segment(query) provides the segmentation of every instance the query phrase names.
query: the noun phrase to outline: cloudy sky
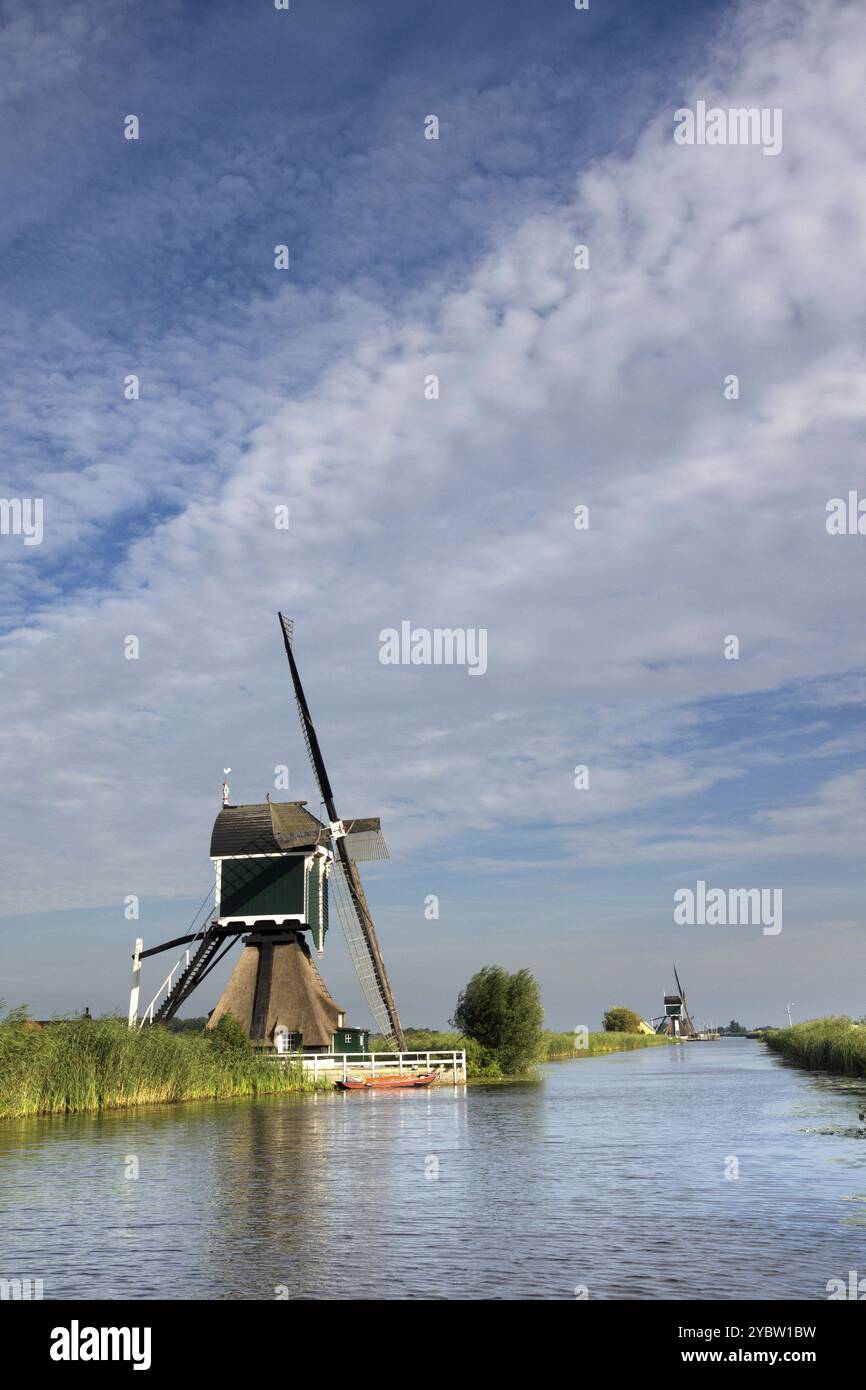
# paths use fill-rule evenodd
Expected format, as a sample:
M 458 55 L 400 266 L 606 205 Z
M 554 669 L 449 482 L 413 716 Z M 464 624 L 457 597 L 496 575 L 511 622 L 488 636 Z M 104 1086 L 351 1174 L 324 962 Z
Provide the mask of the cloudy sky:
M 467 977 L 486 962 L 530 967 L 540 980 L 551 1027 L 595 1026 L 614 1002 L 658 1012 L 676 960 L 698 1018 L 758 1024 L 834 1011 L 866 1013 L 863 864 L 866 787 L 866 536 L 827 534 L 827 500 L 866 490 L 864 336 L 866 10 L 848 3 L 669 3 L 474 0 L 293 0 L 287 12 L 266 3 L 1 3 L 0 82 L 4 308 L 0 328 L 4 498 L 43 499 L 43 543 L 0 535 L 0 678 L 3 804 L 0 996 L 39 1015 L 126 1008 L 131 941 L 181 935 L 212 882 L 207 847 L 226 765 L 234 802 L 262 801 L 286 762 L 293 796 L 319 808 L 292 704 L 275 611 L 295 617 L 297 655 L 342 814 L 380 814 L 393 859 L 364 875 L 404 1023 L 444 1024 Z M 673 893 L 701 879 L 713 887 L 782 889 L 784 930 L 674 924 Z M 379 632 L 402 624 L 487 630 L 488 669 L 381 664 Z M 697 105 L 780 109 L 783 149 L 675 144 L 675 110 Z M 359 1021 L 367 1018 L 336 926 L 323 965 L 333 991 Z M 187 1012 L 215 1004 L 214 975 Z M 126 895 L 140 895 L 141 921 L 124 920 Z M 139 140 L 123 138 L 128 115 L 139 117 Z M 589 268 L 575 269 L 575 245 L 589 247 Z M 140 399 L 124 399 L 128 375 L 139 377 Z M 589 507 L 589 529 L 575 529 L 575 507 Z

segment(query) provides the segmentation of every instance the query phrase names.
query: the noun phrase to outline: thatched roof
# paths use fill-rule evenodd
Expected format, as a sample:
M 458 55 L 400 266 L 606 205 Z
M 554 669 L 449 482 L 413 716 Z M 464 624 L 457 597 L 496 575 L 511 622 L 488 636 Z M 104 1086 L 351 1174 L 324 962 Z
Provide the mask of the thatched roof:
M 270 995 L 265 1031 L 265 1041 L 273 1043 L 275 1028 L 282 1023 L 290 1032 L 301 1033 L 304 1047 L 330 1047 L 339 1017 L 344 1011 L 331 997 L 313 962 L 303 937 L 297 935 L 274 942 Z M 231 1013 L 249 1035 L 251 1030 L 260 952 L 256 944 L 246 944 L 222 995 L 208 1022 L 207 1028 L 213 1028 L 225 1013 Z
M 213 829 L 210 850 L 212 859 L 245 854 L 281 853 L 288 847 L 296 848 L 315 845 L 324 827 L 321 821 L 305 809 L 306 801 L 293 802 L 276 802 L 224 807 L 217 816 Z

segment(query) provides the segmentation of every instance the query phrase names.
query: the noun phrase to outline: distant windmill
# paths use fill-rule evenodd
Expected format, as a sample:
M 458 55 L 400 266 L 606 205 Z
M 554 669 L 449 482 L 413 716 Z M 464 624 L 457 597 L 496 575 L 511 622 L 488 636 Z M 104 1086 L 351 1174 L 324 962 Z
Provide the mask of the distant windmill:
M 687 1026 L 687 1035 L 693 1035 L 696 1031 L 689 1013 L 684 989 L 681 984 L 674 964 L 674 973 L 678 991 L 682 999 L 683 1011 L 684 1020 Z
M 685 993 L 681 985 L 675 964 L 674 972 L 678 993 L 664 996 L 664 1013 L 658 1020 L 652 1019 L 656 1033 L 674 1037 L 694 1037 L 697 1033 L 688 1010 Z

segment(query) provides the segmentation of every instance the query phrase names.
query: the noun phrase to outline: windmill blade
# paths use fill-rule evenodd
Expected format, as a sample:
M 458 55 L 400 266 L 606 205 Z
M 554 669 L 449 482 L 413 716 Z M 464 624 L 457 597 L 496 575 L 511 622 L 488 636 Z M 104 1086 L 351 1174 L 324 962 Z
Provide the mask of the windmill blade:
M 334 888 L 334 899 L 352 961 L 366 1001 L 378 1029 L 398 1052 L 405 1050 L 405 1040 L 372 920 L 357 870 L 341 839 L 337 845 L 338 858 L 331 866 L 328 877 Z
M 386 844 L 379 828 L 378 817 L 361 821 L 342 821 L 343 837 L 350 856 L 356 863 L 386 860 L 390 857 Z M 336 834 L 328 827 L 323 827 L 313 836 L 309 830 L 294 831 L 286 833 L 275 830 L 274 837 L 282 851 L 317 845 L 331 848 Z
M 357 863 L 386 860 L 390 857 L 384 838 L 381 833 L 379 817 L 343 821 L 344 843 L 351 859 Z
M 349 835 L 345 836 L 347 851 L 354 863 L 361 863 L 387 860 L 390 856 L 382 835 L 366 835 Z
M 696 1031 L 688 1011 L 686 996 L 681 985 L 675 964 L 674 965 L 674 973 L 678 991 L 682 1000 L 683 1008 L 683 1012 L 691 1032 Z
M 352 854 L 346 844 L 346 835 L 340 835 L 334 838 L 336 859 L 330 876 L 335 885 L 337 906 L 350 954 L 366 1000 L 379 1029 L 403 1051 L 405 1046 L 403 1033 L 372 919 Z M 331 826 L 335 826 L 339 819 L 315 729 L 306 700 L 292 649 L 293 623 L 280 612 L 279 619 L 307 750 Z M 378 823 L 360 821 L 355 823 L 363 837 L 375 837 L 378 833 Z
M 313 723 L 302 687 L 292 648 L 293 632 L 293 623 L 281 613 L 278 614 L 286 653 L 291 673 L 304 738 L 310 760 L 323 801 L 326 807 L 329 819 L 333 823 L 338 819 L 332 792 Z

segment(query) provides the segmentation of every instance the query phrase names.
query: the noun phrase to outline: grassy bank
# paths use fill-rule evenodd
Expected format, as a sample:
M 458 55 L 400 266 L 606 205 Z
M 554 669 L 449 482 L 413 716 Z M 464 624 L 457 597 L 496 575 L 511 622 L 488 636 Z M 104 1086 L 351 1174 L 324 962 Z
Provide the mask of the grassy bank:
M 538 1061 L 543 1062 L 578 1058 L 669 1044 L 670 1039 L 638 1034 L 591 1032 L 588 1036 L 588 1046 L 583 1049 L 575 1049 L 575 1034 L 544 1031 Z M 473 1040 L 463 1037 L 458 1033 L 408 1029 L 405 1033 L 407 1051 L 466 1050 L 468 1079 L 492 1079 L 505 1076 L 494 1054 Z M 373 1040 L 371 1050 L 383 1050 L 384 1043 Z
M 762 1036 L 770 1049 L 798 1065 L 811 1070 L 821 1070 L 852 1077 L 866 1077 L 866 1028 L 846 1017 L 829 1017 L 814 1020 L 767 1033 Z
M 589 1033 L 587 1048 L 575 1048 L 575 1035 L 571 1033 L 545 1033 L 544 1037 L 546 1050 L 543 1059 L 550 1061 L 601 1055 L 617 1052 L 643 1049 L 649 1047 L 671 1045 L 672 1039 L 654 1035 L 599 1031 Z
M 301 1075 L 300 1070 L 259 1060 L 248 1050 L 232 1046 L 216 1034 L 174 1033 L 156 1025 L 140 1032 L 130 1031 L 121 1019 L 94 1019 L 55 1024 L 41 1031 L 13 1020 L 0 1022 L 0 1118 L 43 1113 L 64 1113 L 209 1098 L 224 1098 L 317 1089 L 311 1079 Z

